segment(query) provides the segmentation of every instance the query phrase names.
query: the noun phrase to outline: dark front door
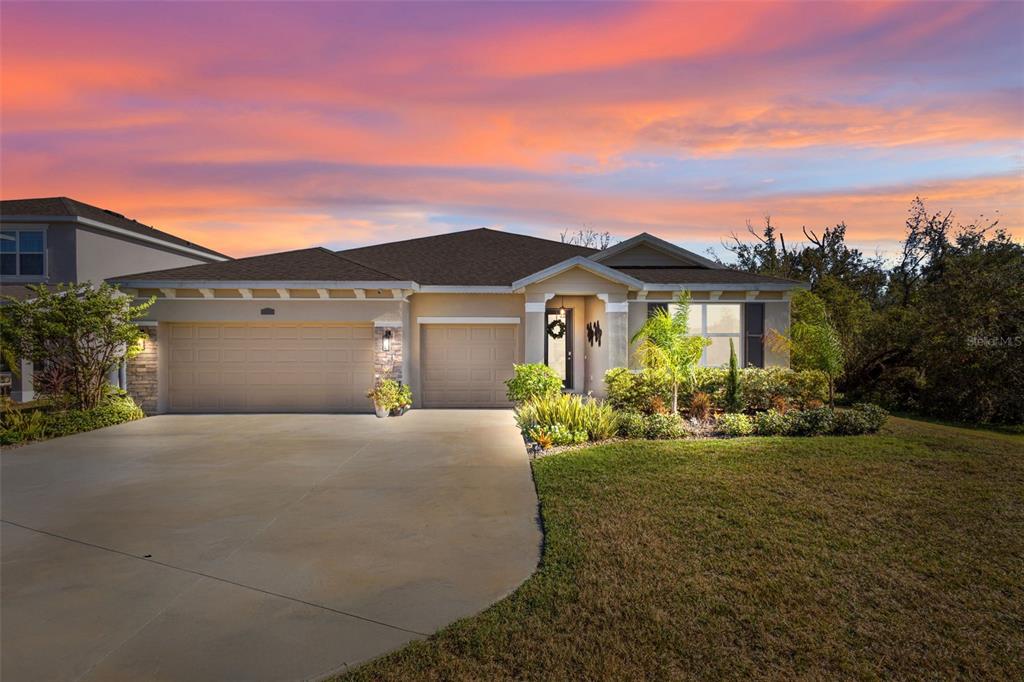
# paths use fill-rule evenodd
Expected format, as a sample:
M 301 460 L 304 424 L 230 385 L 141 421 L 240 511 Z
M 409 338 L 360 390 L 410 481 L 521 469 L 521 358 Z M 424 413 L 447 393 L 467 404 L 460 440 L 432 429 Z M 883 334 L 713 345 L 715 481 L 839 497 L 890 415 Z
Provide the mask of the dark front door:
M 545 363 L 556 371 L 563 380 L 563 384 L 566 389 L 573 389 L 572 362 L 572 349 L 573 309 L 547 309 L 545 317 Z M 560 335 L 556 339 L 554 334 Z

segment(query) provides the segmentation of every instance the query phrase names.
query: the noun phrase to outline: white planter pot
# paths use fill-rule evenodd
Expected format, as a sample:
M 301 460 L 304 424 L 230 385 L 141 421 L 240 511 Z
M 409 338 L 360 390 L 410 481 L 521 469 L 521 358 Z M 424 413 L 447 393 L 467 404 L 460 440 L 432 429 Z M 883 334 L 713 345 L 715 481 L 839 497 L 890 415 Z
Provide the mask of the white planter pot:
M 378 418 L 384 418 L 388 416 L 389 411 L 385 408 L 381 406 L 375 404 L 375 413 Z

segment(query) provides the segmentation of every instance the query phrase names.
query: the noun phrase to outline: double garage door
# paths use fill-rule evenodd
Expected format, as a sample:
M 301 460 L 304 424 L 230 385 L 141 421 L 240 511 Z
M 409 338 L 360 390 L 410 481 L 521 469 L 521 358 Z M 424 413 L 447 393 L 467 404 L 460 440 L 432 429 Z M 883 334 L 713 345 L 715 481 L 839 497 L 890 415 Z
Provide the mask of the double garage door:
M 421 370 L 423 401 L 425 407 L 443 408 L 466 407 L 507 407 L 505 380 L 512 376 L 518 345 L 518 325 L 508 324 L 483 325 L 461 324 L 448 325 L 436 324 L 425 324 L 420 327 L 421 341 Z
M 372 410 L 365 393 L 373 385 L 373 326 L 314 323 L 275 324 L 243 323 L 171 324 L 169 329 L 168 404 L 170 412 L 364 412 Z

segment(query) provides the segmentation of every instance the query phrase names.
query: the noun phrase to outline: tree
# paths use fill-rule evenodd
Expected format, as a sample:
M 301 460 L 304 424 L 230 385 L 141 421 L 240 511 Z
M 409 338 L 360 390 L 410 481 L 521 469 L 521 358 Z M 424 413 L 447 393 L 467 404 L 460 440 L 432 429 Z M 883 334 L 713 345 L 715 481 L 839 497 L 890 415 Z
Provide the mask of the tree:
M 735 350 L 733 339 L 729 338 L 730 352 L 730 356 L 728 370 L 726 377 L 725 390 L 725 404 L 728 412 L 740 412 L 742 409 L 742 402 L 740 376 L 738 359 Z
M 560 238 L 563 243 L 601 250 L 606 249 L 614 243 L 614 239 L 609 231 L 599 232 L 589 227 L 585 227 L 571 233 L 568 229 L 564 230 L 560 233 Z
M 44 396 L 64 406 L 80 409 L 96 407 L 105 395 L 108 374 L 124 360 L 137 354 L 142 333 L 134 322 L 143 315 L 155 299 L 136 306 L 132 304 L 132 299 L 106 283 L 94 288 L 90 283 L 62 284 L 51 290 L 45 285 L 29 285 L 33 296 L 23 300 L 8 297 L 0 315 L 0 336 L 4 346 L 17 356 L 32 361 L 39 371 L 38 388 Z
M 769 344 L 777 351 L 789 350 L 791 357 L 791 365 L 795 370 L 819 370 L 828 376 L 830 406 L 834 406 L 835 386 L 844 369 L 844 354 L 841 340 L 830 320 L 823 302 L 814 294 L 808 291 L 799 291 L 793 298 L 791 307 L 792 321 L 788 337 L 775 330 L 769 330 Z
M 665 379 L 672 389 L 672 412 L 677 414 L 679 389 L 682 384 L 692 385 L 703 349 L 709 343 L 705 338 L 688 335 L 688 323 L 690 299 L 688 292 L 680 292 L 675 301 L 675 311 L 671 312 L 666 308 L 659 308 L 649 317 L 631 339 L 633 343 L 639 342 L 637 357 L 643 366 Z

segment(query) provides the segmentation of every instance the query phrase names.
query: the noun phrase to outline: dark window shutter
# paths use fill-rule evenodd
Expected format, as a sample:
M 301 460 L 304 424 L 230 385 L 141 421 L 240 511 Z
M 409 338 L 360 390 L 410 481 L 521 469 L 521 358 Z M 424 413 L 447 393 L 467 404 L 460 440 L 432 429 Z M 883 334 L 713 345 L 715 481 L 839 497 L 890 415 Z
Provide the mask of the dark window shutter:
M 746 362 L 747 366 L 764 367 L 764 303 L 745 303 L 746 345 Z
M 654 315 L 656 310 L 660 309 L 668 311 L 668 303 L 648 303 L 647 312 L 647 316 L 650 317 Z

